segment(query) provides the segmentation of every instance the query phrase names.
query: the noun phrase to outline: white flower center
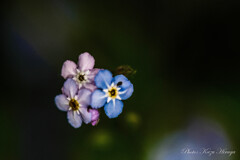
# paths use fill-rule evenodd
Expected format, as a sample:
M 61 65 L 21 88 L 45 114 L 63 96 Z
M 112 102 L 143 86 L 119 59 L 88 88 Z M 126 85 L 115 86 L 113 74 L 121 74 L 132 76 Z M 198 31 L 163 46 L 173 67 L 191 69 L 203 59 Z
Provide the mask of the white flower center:
M 89 82 L 88 76 L 90 72 L 89 70 L 85 71 L 81 71 L 77 69 L 77 74 L 73 77 L 73 81 L 74 80 L 78 83 L 79 87 L 80 89 L 82 85 Z

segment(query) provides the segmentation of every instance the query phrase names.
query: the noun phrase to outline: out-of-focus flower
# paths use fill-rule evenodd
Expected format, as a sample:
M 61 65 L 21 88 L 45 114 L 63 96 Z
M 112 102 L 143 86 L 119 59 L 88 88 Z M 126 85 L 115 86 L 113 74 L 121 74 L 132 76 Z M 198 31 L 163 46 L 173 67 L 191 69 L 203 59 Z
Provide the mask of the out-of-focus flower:
M 227 135 L 221 126 L 216 122 L 208 119 L 200 118 L 192 119 L 190 124 L 187 128 L 169 135 L 163 139 L 160 139 L 159 141 L 151 152 L 149 152 L 149 159 L 152 160 L 230 160 L 232 155 L 230 154 L 235 154 L 235 151 L 231 149 L 231 145 Z
M 88 53 L 86 52 L 79 55 L 78 64 L 77 66 L 73 61 L 68 60 L 64 62 L 61 73 L 62 77 L 66 79 L 68 78 L 72 78 L 76 83 L 77 84 L 79 89 L 83 87 L 84 87 L 91 90 L 92 91 L 94 91 L 96 88 L 94 81 L 94 79 L 99 70 L 98 68 L 93 69 L 95 63 L 95 59 Z
M 83 120 L 86 124 L 87 124 L 91 122 L 91 113 L 89 112 L 87 107 L 89 106 L 91 98 L 91 91 L 87 89 L 83 88 L 79 90 L 78 89 L 77 85 L 74 80 L 70 79 L 67 79 L 64 84 L 63 89 L 62 87 L 63 94 L 61 94 L 55 97 L 55 102 L 58 109 L 63 111 L 67 111 L 67 116 L 69 123 L 75 128 L 79 128 L 81 125 Z
M 100 89 L 95 90 L 92 95 L 91 106 L 96 109 L 101 107 L 104 106 L 104 108 L 106 115 L 110 118 L 116 118 L 122 112 L 123 106 L 123 102 L 120 100 L 125 100 L 129 98 L 132 94 L 134 89 L 133 90 L 133 85 L 126 77 L 122 75 L 118 75 L 114 77 L 112 77 L 112 73 L 110 71 L 106 70 L 100 70 L 96 76 L 95 78 L 95 82 L 96 86 Z
M 89 111 L 91 114 L 91 122 L 92 126 L 94 126 L 98 124 L 99 120 L 99 115 L 100 115 L 98 110 L 96 109 L 89 109 Z

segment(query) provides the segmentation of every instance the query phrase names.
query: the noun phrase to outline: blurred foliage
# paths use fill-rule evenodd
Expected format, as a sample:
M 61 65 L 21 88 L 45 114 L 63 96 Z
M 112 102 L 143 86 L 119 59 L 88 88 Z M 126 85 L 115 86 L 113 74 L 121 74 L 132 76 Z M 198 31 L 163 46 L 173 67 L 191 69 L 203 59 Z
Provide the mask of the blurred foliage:
M 136 74 L 136 70 L 134 70 L 131 66 L 127 65 L 120 65 L 122 66 L 118 66 L 114 72 L 113 71 L 114 75 L 118 75 L 121 74 L 127 77 L 131 77 L 135 75 Z

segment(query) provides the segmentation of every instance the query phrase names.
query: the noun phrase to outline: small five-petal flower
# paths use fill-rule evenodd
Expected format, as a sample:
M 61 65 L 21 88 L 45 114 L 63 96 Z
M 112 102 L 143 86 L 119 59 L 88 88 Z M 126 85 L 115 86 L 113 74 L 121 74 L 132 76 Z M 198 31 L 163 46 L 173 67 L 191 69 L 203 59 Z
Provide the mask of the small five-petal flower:
M 58 108 L 63 111 L 67 111 L 67 116 L 69 123 L 75 128 L 79 128 L 81 125 L 83 120 L 86 124 L 87 124 L 91 122 L 91 113 L 89 112 L 87 107 L 90 105 L 91 95 L 91 91 L 87 89 L 83 88 L 79 90 L 74 80 L 70 79 L 67 79 L 62 89 L 63 93 L 55 97 L 55 102 Z
M 86 52 L 81 54 L 80 53 L 78 60 L 78 65 L 77 65 L 72 61 L 68 60 L 64 62 L 61 73 L 62 77 L 66 79 L 68 78 L 72 78 L 76 83 L 77 84 L 79 89 L 83 87 L 84 87 L 93 91 L 96 89 L 94 82 L 95 75 L 98 73 L 99 69 L 95 68 L 93 68 L 95 64 L 95 58 L 88 53 Z
M 94 109 L 101 108 L 103 105 L 106 115 L 110 118 L 116 118 L 122 112 L 123 106 L 123 102 L 120 100 L 125 100 L 129 98 L 132 94 L 133 92 L 133 86 L 131 82 L 124 76 L 122 75 L 118 75 L 114 77 L 112 77 L 112 73 L 110 71 L 106 70 L 100 70 L 96 76 L 95 78 L 95 82 L 96 86 L 100 89 L 95 90 L 92 94 L 91 103 L 92 108 L 96 108 Z

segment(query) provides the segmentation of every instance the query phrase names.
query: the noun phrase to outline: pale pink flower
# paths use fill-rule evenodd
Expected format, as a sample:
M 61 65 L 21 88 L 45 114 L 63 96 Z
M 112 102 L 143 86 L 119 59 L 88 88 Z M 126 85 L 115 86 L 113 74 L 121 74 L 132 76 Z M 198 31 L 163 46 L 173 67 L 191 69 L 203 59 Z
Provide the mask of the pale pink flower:
M 93 56 L 92 56 L 88 53 L 86 52 L 79 55 L 78 61 L 77 65 L 75 62 L 68 60 L 65 61 L 62 67 L 62 69 L 61 73 L 62 77 L 66 79 L 68 78 L 72 78 L 76 83 L 79 89 L 83 87 L 84 87 L 93 91 L 97 88 L 95 84 L 94 79 L 99 70 L 100 69 L 94 68 L 93 68 L 95 64 L 95 60 Z

